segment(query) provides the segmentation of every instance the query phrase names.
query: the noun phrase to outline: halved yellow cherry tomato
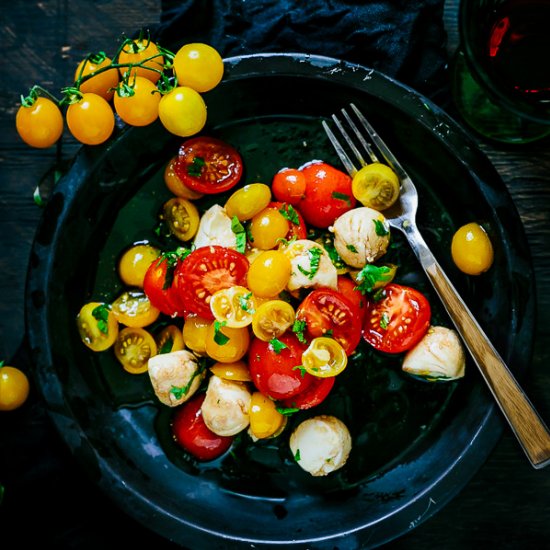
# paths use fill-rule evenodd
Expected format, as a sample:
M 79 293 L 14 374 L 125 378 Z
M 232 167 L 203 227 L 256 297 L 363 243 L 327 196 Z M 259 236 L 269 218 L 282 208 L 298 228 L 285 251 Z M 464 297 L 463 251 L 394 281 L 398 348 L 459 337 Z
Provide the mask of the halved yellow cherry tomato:
M 157 350 L 159 354 L 182 350 L 184 349 L 184 342 L 182 332 L 176 325 L 169 325 L 164 328 L 161 331 L 155 338 L 157 346 Z
M 160 316 L 160 310 L 152 305 L 147 295 L 141 290 L 136 289 L 124 292 L 111 303 L 112 312 L 120 323 L 130 327 L 144 327 L 153 323 Z
M 92 77 L 81 83 L 79 88 L 82 93 L 94 93 L 109 101 L 113 98 L 114 90 L 119 82 L 119 73 L 117 69 L 113 68 L 100 73 Z M 111 64 L 112 60 L 101 52 L 82 60 L 77 67 L 74 76 L 75 81 L 81 77 L 85 77 L 94 73 L 98 70 L 107 67 Z
M 256 301 L 252 292 L 246 287 L 236 285 L 228 288 L 219 290 L 212 294 L 210 302 L 210 308 L 216 320 L 224 322 L 227 327 L 234 328 L 239 328 L 247 326 L 252 322 L 252 318 L 256 308 Z
M 400 185 L 399 178 L 389 166 L 378 162 L 374 162 L 365 166 L 358 171 L 353 178 L 352 183 L 352 192 L 355 198 L 365 206 L 381 211 L 386 209 L 393 205 L 399 196 L 400 190 Z
M 191 87 L 198 92 L 206 92 L 214 88 L 221 80 L 223 76 L 224 68 L 223 61 L 219 53 L 212 47 L 203 43 L 191 43 L 183 46 L 177 51 L 173 60 L 173 64 L 179 84 Z
M 160 250 L 153 246 L 145 243 L 140 243 L 132 246 L 123 253 L 118 263 L 118 273 L 123 283 L 129 286 L 143 288 L 143 283 L 145 275 L 151 263 L 157 259 L 160 254 Z
M 140 63 L 141 67 L 133 67 L 131 73 L 145 78 L 155 83 L 160 79 L 164 64 L 164 59 L 155 43 L 144 39 L 137 39 L 131 43 L 125 44 L 118 57 L 119 64 Z M 126 72 L 131 69 L 128 67 L 120 67 L 120 73 L 124 76 Z
M 149 332 L 142 328 L 136 327 L 126 327 L 120 331 L 114 347 L 115 356 L 126 371 L 132 374 L 138 374 L 146 372 L 148 368 L 148 360 L 152 357 L 157 354 L 157 346 L 153 337 Z
M 285 289 L 290 278 L 292 269 L 290 260 L 281 250 L 268 250 L 258 255 L 251 263 L 247 275 L 247 283 L 250 289 L 258 296 L 264 298 L 271 298 L 276 296 Z
M 179 197 L 174 197 L 166 202 L 163 207 L 163 218 L 167 223 L 172 234 L 180 240 L 187 241 L 194 237 L 198 229 L 200 219 L 198 211 L 195 205 L 186 199 Z
M 83 93 L 81 99 L 76 102 L 69 105 L 66 115 L 67 124 L 73 137 L 82 143 L 89 145 L 97 145 L 106 141 L 111 135 L 114 129 L 115 121 L 114 114 L 110 105 L 104 98 L 96 94 L 90 93 Z
M 233 328 L 225 326 L 217 321 L 214 321 L 208 328 L 206 336 L 206 354 L 216 361 L 224 363 L 233 363 L 240 360 L 245 354 L 248 348 L 250 338 L 247 327 L 239 328 Z
M 187 316 L 184 323 L 182 334 L 185 346 L 197 354 L 202 354 L 206 353 L 206 337 L 208 329 L 212 322 L 197 315 L 193 314 Z
M 97 352 L 106 350 L 113 345 L 117 338 L 119 331 L 118 321 L 108 305 L 101 302 L 90 302 L 83 306 L 77 316 L 77 327 L 81 338 L 84 344 L 92 350 Z
M 294 309 L 289 303 L 282 300 L 271 300 L 261 304 L 256 311 L 253 317 L 252 324 L 252 329 L 256 337 L 264 341 L 269 341 L 280 336 L 293 325 L 295 318 L 295 313 Z
M 46 148 L 51 146 L 57 142 L 63 133 L 63 117 L 59 108 L 52 100 L 42 97 L 38 97 L 31 106 L 22 105 L 18 110 L 16 116 L 16 128 L 19 135 L 24 142 L 31 147 L 40 148 Z
M 267 207 L 271 200 L 271 190 L 269 186 L 261 183 L 253 183 L 244 186 L 236 191 L 230 196 L 225 205 L 226 214 L 232 219 L 234 215 L 241 221 L 249 220 Z
M 275 248 L 279 243 L 281 239 L 285 238 L 289 231 L 289 223 L 277 209 L 273 208 L 265 208 L 251 219 L 249 230 L 253 246 L 263 250 L 267 250 Z
M 155 121 L 158 117 L 158 105 L 161 99 L 161 95 L 155 84 L 148 79 L 139 76 L 130 79 L 128 83 L 133 93 L 129 93 L 123 85 L 114 97 L 114 106 L 117 113 L 124 122 L 130 125 L 139 127 L 148 125 Z
M 164 173 L 164 181 L 168 189 L 175 195 L 187 199 L 195 200 L 202 197 L 204 195 L 192 189 L 185 185 L 175 171 L 175 164 L 177 161 L 177 156 L 173 156 L 167 164 Z
M 243 361 L 238 361 L 231 363 L 226 363 L 216 362 L 209 370 L 215 375 L 224 379 L 245 382 L 253 381 L 252 380 L 247 364 Z
M 479 275 L 489 269 L 493 263 L 494 255 L 492 244 L 485 230 L 478 223 L 468 223 L 457 230 L 452 239 L 451 248 L 451 252 L 453 260 L 457 267 L 463 272 L 470 275 Z
M 312 340 L 309 346 L 302 354 L 302 364 L 306 371 L 310 374 L 317 377 L 323 378 L 336 376 L 344 370 L 347 365 L 347 355 L 343 347 L 336 340 L 326 337 L 317 337 Z
M 265 396 L 260 392 L 254 392 L 251 397 L 249 417 L 250 415 L 250 430 L 253 436 L 259 439 L 269 438 L 280 434 L 286 423 L 286 417 L 277 410 L 275 402 L 271 399 Z
M 14 410 L 21 406 L 26 400 L 28 396 L 30 387 L 28 378 L 25 373 L 16 367 L 6 366 L 0 361 L 0 411 L 9 411 Z
M 207 115 L 205 103 L 200 94 L 191 88 L 183 86 L 179 86 L 163 96 L 159 104 L 159 117 L 162 124 L 170 133 L 182 137 L 192 136 L 202 130 L 206 122 Z

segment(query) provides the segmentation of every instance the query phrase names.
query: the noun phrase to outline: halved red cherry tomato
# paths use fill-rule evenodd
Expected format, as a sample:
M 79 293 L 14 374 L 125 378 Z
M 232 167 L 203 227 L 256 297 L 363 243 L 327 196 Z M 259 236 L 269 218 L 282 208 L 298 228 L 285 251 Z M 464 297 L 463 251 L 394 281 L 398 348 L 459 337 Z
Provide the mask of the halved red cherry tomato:
M 347 355 L 351 354 L 357 346 L 361 338 L 361 328 L 360 315 L 357 307 L 341 293 L 327 288 L 323 288 L 312 291 L 297 308 L 296 319 L 306 323 L 305 333 L 312 338 L 330 335 L 342 345 Z
M 286 236 L 286 241 L 290 240 L 294 237 L 297 239 L 303 239 L 307 238 L 307 227 L 303 217 L 299 210 L 288 203 L 275 201 L 269 203 L 268 207 L 278 209 L 287 220 L 289 224 L 289 230 Z
M 220 456 L 228 450 L 231 445 L 234 438 L 231 436 L 220 436 L 212 432 L 206 425 L 202 416 L 201 407 L 205 397 L 204 392 L 192 398 L 182 406 L 177 409 L 173 417 L 171 425 L 172 432 L 175 440 L 181 447 L 192 455 L 199 461 L 207 461 L 212 460 Z
M 178 265 L 183 261 L 174 253 L 168 253 L 162 255 L 151 263 L 145 274 L 143 285 L 144 291 L 152 305 L 163 313 L 170 316 L 183 316 L 186 311 L 183 301 L 179 299 L 179 294 L 173 285 L 174 276 Z
M 306 189 L 304 198 L 297 204 L 306 222 L 316 227 L 325 228 L 333 224 L 336 218 L 355 207 L 356 200 L 352 192 L 352 180 L 349 175 L 323 162 L 311 162 L 300 169 L 306 178 Z
M 195 191 L 206 194 L 221 193 L 235 186 L 241 178 L 243 171 L 243 161 L 237 150 L 230 145 L 218 139 L 204 136 L 199 136 L 185 141 L 180 147 L 175 168 L 176 173 L 184 185 Z
M 249 265 L 248 259 L 242 254 L 231 249 L 216 245 L 198 248 L 188 255 L 175 271 L 175 286 L 182 302 L 186 304 L 188 310 L 206 319 L 215 319 L 210 307 L 211 296 L 217 291 L 235 286 L 246 286 L 246 278 Z
M 289 168 L 284 168 L 277 172 L 272 181 L 272 190 L 277 200 L 288 203 L 288 204 L 297 205 L 304 196 L 306 187 L 306 182 L 304 174 L 300 170 Z
M 335 383 L 335 377 L 325 377 L 327 378 L 313 377 L 315 378 L 308 388 L 302 392 L 290 398 L 284 400 L 280 403 L 282 407 L 291 409 L 296 408 L 303 410 L 315 407 L 322 403 L 329 395 Z
M 431 314 L 431 309 L 427 298 L 417 290 L 406 286 L 390 283 L 380 291 L 381 298 L 377 300 L 368 300 L 363 335 L 365 340 L 378 350 L 388 353 L 401 353 L 411 348 L 418 343 L 426 332 L 430 324 Z
M 366 300 L 364 296 L 360 291 L 356 289 L 357 284 L 347 275 L 339 275 L 337 282 L 337 290 L 355 305 L 359 310 L 361 322 L 364 319 L 366 311 Z
M 297 337 L 290 332 L 282 335 L 275 341 L 266 342 L 256 338 L 250 344 L 248 357 L 250 374 L 257 389 L 265 395 L 275 400 L 289 398 L 306 390 L 315 378 L 306 372 L 302 365 L 302 353 L 308 347 L 298 341 Z

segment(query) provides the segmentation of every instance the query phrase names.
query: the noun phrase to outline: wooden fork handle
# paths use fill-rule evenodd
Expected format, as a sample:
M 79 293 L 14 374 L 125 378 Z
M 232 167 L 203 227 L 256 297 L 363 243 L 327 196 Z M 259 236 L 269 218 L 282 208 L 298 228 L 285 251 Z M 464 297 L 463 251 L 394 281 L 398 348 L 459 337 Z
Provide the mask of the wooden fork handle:
M 404 232 L 429 279 L 434 287 L 499 406 L 534 468 L 542 468 L 550 464 L 550 432 L 536 411 L 517 381 L 484 332 L 436 260 L 416 227 L 412 224 L 404 228 Z

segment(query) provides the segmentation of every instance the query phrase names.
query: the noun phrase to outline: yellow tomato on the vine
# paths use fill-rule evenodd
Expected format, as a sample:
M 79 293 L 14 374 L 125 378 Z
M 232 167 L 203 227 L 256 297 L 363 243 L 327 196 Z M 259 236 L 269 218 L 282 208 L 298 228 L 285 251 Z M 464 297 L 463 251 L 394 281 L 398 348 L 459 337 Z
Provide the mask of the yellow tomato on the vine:
M 155 83 L 159 80 L 164 67 L 164 59 L 155 43 L 144 39 L 139 39 L 124 45 L 118 57 L 118 64 L 135 64 L 139 63 L 141 66 L 132 68 L 130 74 L 143 77 Z M 128 67 L 120 67 L 120 73 L 124 76 L 126 72 L 131 69 Z
M 108 102 L 99 95 L 91 93 L 84 93 L 79 101 L 70 104 L 67 110 L 67 124 L 72 135 L 80 142 L 89 145 L 95 145 L 100 144 L 107 140 L 111 135 L 113 131 L 115 122 L 113 112 Z
M 113 68 L 100 73 L 92 77 L 81 83 L 79 88 L 82 93 L 94 93 L 109 101 L 113 98 L 114 90 L 119 82 L 119 73 L 117 69 Z M 80 78 L 92 74 L 99 70 L 109 66 L 112 62 L 110 58 L 103 55 L 97 54 L 97 56 L 92 56 L 81 61 L 76 69 L 74 77 L 75 82 Z
M 14 367 L 9 366 L 5 366 L 0 361 L 0 411 L 11 411 L 21 406 L 27 399 L 29 392 L 29 382 L 27 377 L 24 372 Z
M 173 63 L 179 85 L 184 86 L 188 86 L 201 93 L 212 89 L 222 80 L 224 69 L 223 61 L 219 53 L 212 47 L 206 44 L 200 43 L 192 43 L 185 45 L 179 49 L 174 58 Z
M 191 88 L 183 86 L 175 88 L 167 94 L 163 96 L 159 104 L 159 118 L 165 128 L 172 134 L 182 137 L 187 137 L 198 133 L 204 126 L 206 122 L 206 106 L 200 94 Z
M 161 95 L 154 83 L 143 77 L 137 76 L 134 78 L 130 78 L 129 89 L 134 93 L 128 92 L 124 87 L 114 96 L 114 106 L 117 113 L 123 121 L 132 126 L 145 126 L 155 121 L 158 117 L 158 106 L 161 99 Z
M 16 117 L 16 128 L 19 135 L 24 142 L 33 147 L 40 148 L 46 148 L 51 146 L 56 143 L 61 136 L 63 131 L 63 118 L 60 110 L 56 104 L 50 99 L 42 97 L 38 97 L 31 106 L 22 105 L 18 110 Z

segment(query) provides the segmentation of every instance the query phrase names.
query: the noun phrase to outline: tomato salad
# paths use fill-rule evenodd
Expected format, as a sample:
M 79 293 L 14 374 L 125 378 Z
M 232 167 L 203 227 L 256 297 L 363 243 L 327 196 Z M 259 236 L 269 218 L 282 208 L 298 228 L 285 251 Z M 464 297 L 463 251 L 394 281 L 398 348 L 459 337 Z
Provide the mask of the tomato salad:
M 358 181 L 325 162 L 315 159 L 298 168 L 283 167 L 268 185 L 256 182 L 242 186 L 243 161 L 237 149 L 218 139 L 200 135 L 185 141 L 165 169 L 164 181 L 174 196 L 162 206 L 162 222 L 182 244 L 175 250 L 161 250 L 143 242 L 126 249 L 117 267 L 121 279 L 129 288 L 111 303 L 92 302 L 84 305 L 76 320 L 83 342 L 95 352 L 112 348 L 123 368 L 131 374 L 148 373 L 158 401 L 174 409 L 171 431 L 176 442 L 198 461 L 210 461 L 228 451 L 236 434 L 246 433 L 255 441 L 284 435 L 289 414 L 317 407 L 328 397 L 362 339 L 383 354 L 404 354 L 403 371 L 426 380 L 454 380 L 464 375 L 464 354 L 459 340 L 450 329 L 432 326 L 430 303 L 419 290 L 393 282 L 398 266 L 383 261 L 391 240 L 390 229 L 382 210 L 395 201 L 394 193 L 386 205 L 382 194 L 375 197 L 378 210 L 366 205 L 376 194 L 365 182 L 388 174 L 388 167 Z M 297 463 L 312 475 L 320 477 L 344 466 L 353 445 L 346 425 L 335 417 L 320 414 L 302 423 L 290 436 L 290 447 Z M 161 315 L 170 320 L 156 335 L 149 328 Z M 204 197 L 221 198 L 206 210 L 200 205 Z

